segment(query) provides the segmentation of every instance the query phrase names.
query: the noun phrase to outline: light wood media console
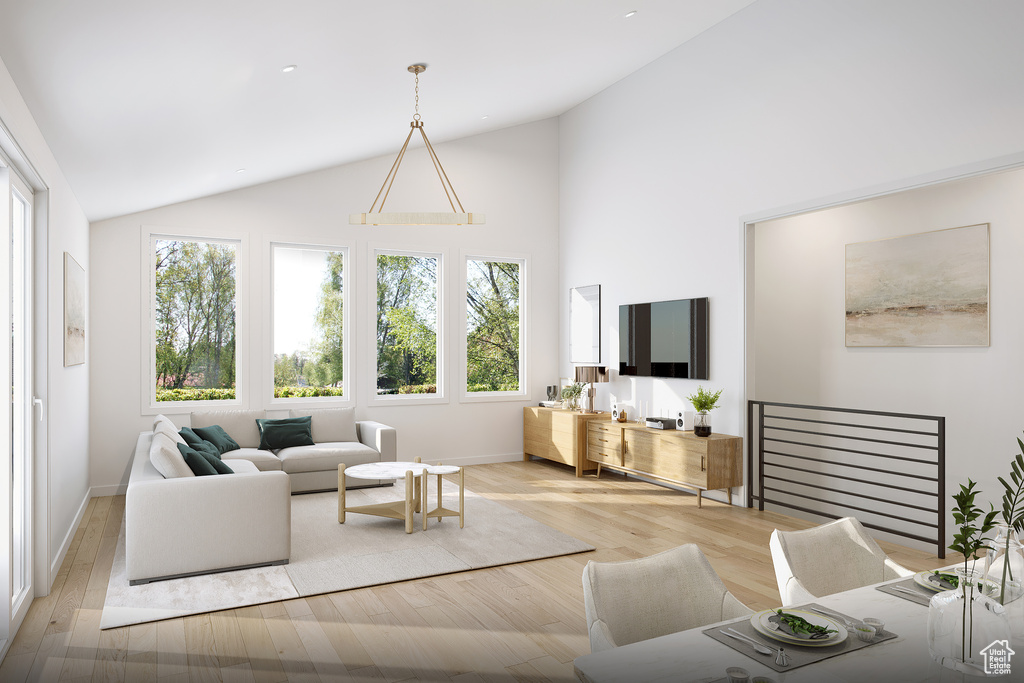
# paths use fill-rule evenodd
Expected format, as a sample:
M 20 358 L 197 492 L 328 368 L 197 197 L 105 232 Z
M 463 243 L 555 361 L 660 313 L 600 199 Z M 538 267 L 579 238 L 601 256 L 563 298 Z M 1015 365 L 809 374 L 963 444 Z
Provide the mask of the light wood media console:
M 703 490 L 724 489 L 731 505 L 731 487 L 742 485 L 742 438 L 714 433 L 708 437 L 697 437 L 690 431 L 652 429 L 635 423 L 624 423 L 602 420 L 594 420 L 587 423 L 587 459 L 596 464 L 598 478 L 602 468 L 654 479 L 696 490 L 700 508 Z

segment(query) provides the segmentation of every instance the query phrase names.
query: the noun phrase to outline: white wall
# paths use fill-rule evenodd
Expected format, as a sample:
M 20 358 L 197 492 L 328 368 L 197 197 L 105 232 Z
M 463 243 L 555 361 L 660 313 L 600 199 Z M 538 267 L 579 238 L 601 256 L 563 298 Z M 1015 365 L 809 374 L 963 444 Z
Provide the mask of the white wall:
M 948 493 L 972 477 L 984 493 L 979 499 L 997 504 L 1003 490 L 995 477 L 1009 478 L 1011 456 L 1019 450 L 1015 441 L 1024 427 L 1017 396 L 1024 369 L 1020 340 L 1024 337 L 1024 313 L 1019 294 L 1024 288 L 1024 271 L 1020 266 L 1024 248 L 1024 169 L 912 190 L 877 199 L 755 225 L 755 382 L 757 395 L 771 400 L 947 416 Z M 978 348 L 845 348 L 845 245 L 979 223 L 990 223 L 990 347 Z
M 522 408 L 544 398 L 544 386 L 557 376 L 557 301 L 549 294 L 557 290 L 557 123 L 548 120 L 435 146 L 466 210 L 486 213 L 487 225 L 476 227 L 348 226 L 348 213 L 367 210 L 394 159 L 390 156 L 322 171 L 92 224 L 92 260 L 105 266 L 93 270 L 91 281 L 94 379 L 92 390 L 91 482 L 99 490 L 112 493 L 125 484 L 130 457 L 138 433 L 153 424 L 141 405 L 143 335 L 149 322 L 142 317 L 145 267 L 140 267 L 140 241 L 145 227 L 247 239 L 249 322 L 240 321 L 240 334 L 249 333 L 249 392 L 240 397 L 248 407 L 265 408 L 273 391 L 265 369 L 272 359 L 269 313 L 268 246 L 270 241 L 350 245 L 354 272 L 352 309 L 348 309 L 354 343 L 353 386 L 358 418 L 380 421 L 398 428 L 399 458 L 472 462 L 519 459 L 522 452 Z M 373 247 L 412 248 L 444 251 L 446 262 L 449 402 L 439 405 L 367 406 L 375 359 L 371 338 L 376 319 L 366 294 L 375 286 L 369 260 Z M 528 259 L 528 400 L 460 404 L 455 383 L 459 259 L 463 250 L 480 250 L 497 255 L 525 255 Z M 446 200 L 422 149 L 409 151 L 386 207 L 390 210 L 442 209 Z M 181 425 L 188 417 L 173 416 Z
M 36 207 L 47 214 L 46 232 L 36 234 L 36 311 L 37 356 L 36 395 L 46 402 L 47 428 L 36 438 L 42 438 L 42 454 L 37 449 L 36 477 L 37 565 L 44 565 L 42 574 L 37 570 L 36 594 L 46 594 L 73 536 L 88 499 L 89 380 L 91 364 L 63 368 L 63 253 L 68 251 L 86 271 L 90 272 L 88 223 L 72 191 L 5 66 L 0 61 L 0 121 L 6 127 L 42 182 L 44 202 Z M 91 323 L 87 313 L 87 349 Z M 37 585 L 44 577 L 48 585 Z
M 1024 151 L 1024 91 L 1017 87 L 1024 75 L 1024 47 L 1018 32 L 1024 21 L 1024 4 L 1007 0 L 968 5 L 954 0 L 866 0 L 852 4 L 811 0 L 761 0 L 560 117 L 560 288 L 601 283 L 605 326 L 604 363 L 617 363 L 617 308 L 620 303 L 702 296 L 711 298 L 711 372 L 707 386 L 724 389 L 723 406 L 712 414 L 716 431 L 742 435 L 744 415 L 744 273 L 742 217 L 789 205 L 818 206 L 818 199 L 877 185 L 896 186 L 906 179 Z M 598 404 L 608 408 L 609 395 L 651 401 L 659 414 L 684 404 L 700 382 L 680 380 L 620 379 L 598 387 Z M 1005 451 L 987 440 L 968 452 L 950 452 L 952 460 Z M 561 297 L 561 334 L 568 334 L 567 294 Z M 560 346 L 560 373 L 571 371 L 565 343 Z M 1000 388 L 990 401 L 1011 403 L 1014 397 Z M 834 400 L 856 399 L 839 391 Z M 962 420 L 957 410 L 947 417 Z

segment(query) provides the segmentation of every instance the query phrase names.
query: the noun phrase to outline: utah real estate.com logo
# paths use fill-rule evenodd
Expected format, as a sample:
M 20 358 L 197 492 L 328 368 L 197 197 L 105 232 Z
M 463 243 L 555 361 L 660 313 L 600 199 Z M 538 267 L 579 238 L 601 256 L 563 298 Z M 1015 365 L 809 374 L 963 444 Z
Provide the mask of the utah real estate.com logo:
M 1009 675 L 1011 672 L 1011 665 L 1010 661 L 1015 652 L 1010 648 L 1008 640 L 996 640 L 980 652 L 984 658 L 984 673 L 989 676 L 998 675 Z

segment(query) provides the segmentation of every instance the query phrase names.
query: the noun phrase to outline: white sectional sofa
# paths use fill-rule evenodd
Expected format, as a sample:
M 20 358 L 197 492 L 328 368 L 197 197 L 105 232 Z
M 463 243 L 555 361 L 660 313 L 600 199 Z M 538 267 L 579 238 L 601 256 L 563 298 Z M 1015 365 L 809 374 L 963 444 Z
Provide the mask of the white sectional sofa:
M 265 417 L 264 411 L 206 411 L 191 414 L 190 427 L 221 426 L 241 447 L 222 454 L 222 461 L 234 471 L 231 475 L 195 476 L 177 450 L 178 426 L 164 416 L 156 416 L 153 432 L 143 432 L 138 438 L 126 495 L 125 522 L 127 575 L 132 585 L 163 579 L 256 566 L 288 563 L 290 555 L 290 513 L 291 493 L 337 489 L 339 463 L 350 465 L 396 459 L 397 447 L 395 429 L 376 422 L 355 422 L 353 409 L 292 410 L 290 417 L 310 416 L 314 445 L 260 451 L 256 419 Z

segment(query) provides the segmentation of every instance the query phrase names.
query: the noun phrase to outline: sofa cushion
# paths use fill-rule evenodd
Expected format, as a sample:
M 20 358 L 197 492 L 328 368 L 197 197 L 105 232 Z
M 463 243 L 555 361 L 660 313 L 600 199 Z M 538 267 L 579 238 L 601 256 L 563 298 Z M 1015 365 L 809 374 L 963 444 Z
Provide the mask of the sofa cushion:
M 162 414 L 159 414 L 154 417 L 153 426 L 153 431 L 155 432 L 160 424 L 164 424 L 171 428 L 175 431 L 178 431 L 178 429 L 174 423 L 166 416 Z
M 219 473 L 212 463 L 214 459 L 207 455 L 194 450 L 185 444 L 180 443 L 175 445 L 181 453 L 186 463 L 195 476 L 217 475 Z
M 339 464 L 343 463 L 349 466 L 380 461 L 380 454 L 375 450 L 357 441 L 355 442 L 337 442 L 319 443 L 315 445 L 281 449 L 277 454 L 283 470 L 290 473 L 336 470 Z
M 260 439 L 255 419 L 265 417 L 265 412 L 261 410 L 221 410 L 213 411 L 192 412 L 191 417 L 191 427 L 195 431 L 196 427 L 208 427 L 218 424 L 241 448 L 258 448 Z
M 175 443 L 187 443 L 182 437 L 173 425 L 167 422 L 156 422 L 154 425 L 154 432 L 166 435 L 168 437 Z
M 314 445 L 314 441 L 311 437 L 311 417 L 301 417 L 278 419 L 256 419 L 261 437 L 259 448 L 263 450 L 276 450 L 281 448 Z
M 220 455 L 238 449 L 239 445 L 220 425 L 213 425 L 208 427 L 197 427 L 192 430 L 205 441 L 212 443 L 218 451 Z
M 290 417 L 297 417 L 310 416 L 312 420 L 312 438 L 315 443 L 354 442 L 359 441 L 358 437 L 355 418 L 355 408 L 337 408 L 302 410 L 289 410 Z
M 282 465 L 280 460 L 273 452 L 266 450 L 260 450 L 256 448 L 242 448 L 231 451 L 222 455 L 222 459 L 230 465 L 234 460 L 246 460 L 252 463 L 261 471 L 278 471 L 282 469 Z
M 150 446 L 150 460 L 156 470 L 165 478 L 191 477 L 196 476 L 185 462 L 184 458 L 178 449 L 175 441 L 165 434 L 160 432 L 154 432 Z

